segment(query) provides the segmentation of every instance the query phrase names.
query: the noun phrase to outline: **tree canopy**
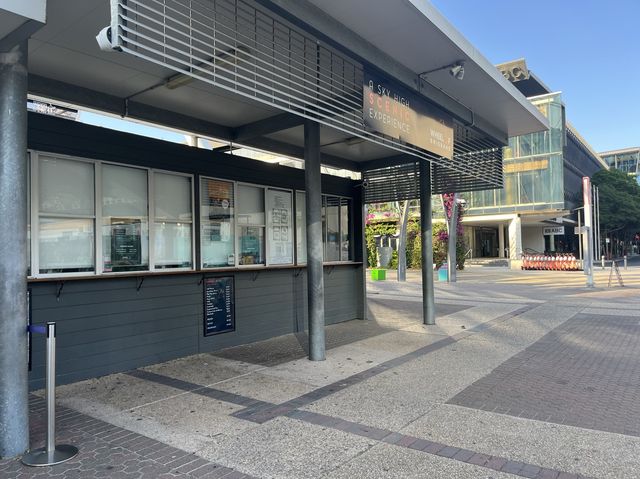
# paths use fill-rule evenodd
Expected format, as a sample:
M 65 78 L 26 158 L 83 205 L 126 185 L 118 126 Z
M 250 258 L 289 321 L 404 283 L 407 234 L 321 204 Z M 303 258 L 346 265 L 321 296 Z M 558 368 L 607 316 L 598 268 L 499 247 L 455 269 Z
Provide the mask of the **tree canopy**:
M 592 181 L 599 188 L 600 210 L 600 224 L 604 233 L 618 232 L 618 236 L 634 235 L 640 231 L 640 187 L 633 176 L 628 175 L 621 171 L 612 169 L 610 170 L 600 170 L 593 176 Z

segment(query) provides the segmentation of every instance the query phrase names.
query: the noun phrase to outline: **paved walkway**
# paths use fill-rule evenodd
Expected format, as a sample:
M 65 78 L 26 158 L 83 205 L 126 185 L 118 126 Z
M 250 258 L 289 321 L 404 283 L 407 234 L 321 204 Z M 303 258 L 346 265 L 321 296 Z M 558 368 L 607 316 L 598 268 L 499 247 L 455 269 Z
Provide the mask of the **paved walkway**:
M 0 461 L 0 478 L 280 478 L 556 478 L 637 478 L 640 461 L 640 266 L 622 272 L 626 287 L 585 289 L 582 273 L 522 271 L 475 267 L 459 273 L 459 283 L 436 285 L 437 326 L 422 326 L 419 275 L 411 272 L 407 284 L 391 280 L 369 284 L 370 320 L 344 323 L 327 328 L 328 349 L 326 362 L 311 363 L 304 358 L 305 334 L 290 335 L 213 354 L 203 354 L 58 388 L 59 439 L 80 446 L 81 454 L 64 465 L 38 469 L 25 467 L 15 460 Z M 44 436 L 42 399 L 36 393 L 31 399 L 33 447 L 41 446 Z M 595 284 L 606 286 L 606 279 L 600 271 Z

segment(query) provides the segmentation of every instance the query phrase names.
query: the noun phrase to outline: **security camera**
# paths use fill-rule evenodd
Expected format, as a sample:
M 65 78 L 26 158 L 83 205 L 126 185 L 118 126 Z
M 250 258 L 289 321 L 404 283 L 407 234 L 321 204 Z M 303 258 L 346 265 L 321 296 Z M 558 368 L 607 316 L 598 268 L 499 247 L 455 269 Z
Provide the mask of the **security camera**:
M 451 75 L 455 78 L 459 80 L 463 80 L 465 71 L 464 68 L 464 62 L 460 61 L 451 67 L 450 72 Z
M 114 48 L 112 44 L 112 30 L 110 26 L 107 26 L 100 31 L 96 37 L 99 47 L 103 51 L 112 51 Z

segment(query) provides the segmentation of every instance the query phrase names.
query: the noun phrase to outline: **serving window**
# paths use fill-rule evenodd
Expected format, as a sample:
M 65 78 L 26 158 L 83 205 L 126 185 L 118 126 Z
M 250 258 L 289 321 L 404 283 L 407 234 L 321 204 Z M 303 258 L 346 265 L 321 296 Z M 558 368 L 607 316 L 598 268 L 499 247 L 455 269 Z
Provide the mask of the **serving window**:
M 306 217 L 304 192 L 206 177 L 199 177 L 199 233 L 194 236 L 194 177 L 187 174 L 30 151 L 29 168 L 31 179 L 29 186 L 29 274 L 35 277 L 76 276 L 194 269 L 195 236 L 200 243 L 200 269 L 261 266 L 282 266 L 306 263 Z M 324 258 L 327 262 L 351 260 L 350 199 L 324 194 L 322 206 Z
M 40 180 L 37 189 L 37 198 L 31 203 L 37 205 L 37 213 L 32 217 L 37 218 L 37 252 L 38 266 L 32 269 L 40 274 L 83 273 L 95 271 L 95 213 L 94 190 L 94 167 L 92 163 L 72 161 L 51 156 L 41 156 L 35 168 L 31 167 Z
M 102 274 L 139 271 L 152 271 L 171 268 L 190 269 L 193 265 L 193 209 L 192 176 L 96 161 L 32 152 L 30 156 L 31 188 L 30 217 L 37 227 L 30 225 L 30 270 L 35 277 L 70 275 Z

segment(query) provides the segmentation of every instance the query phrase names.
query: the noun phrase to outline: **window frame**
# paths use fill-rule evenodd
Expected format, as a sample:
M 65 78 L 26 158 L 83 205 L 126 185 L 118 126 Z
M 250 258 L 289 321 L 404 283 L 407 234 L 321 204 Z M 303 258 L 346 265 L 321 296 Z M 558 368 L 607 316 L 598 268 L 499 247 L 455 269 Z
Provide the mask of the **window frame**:
M 30 224 L 31 234 L 30 243 L 31 255 L 29 259 L 31 274 L 26 277 L 30 279 L 71 278 L 78 277 L 90 277 L 101 276 L 105 277 L 128 276 L 139 274 L 196 271 L 196 215 L 199 211 L 195 204 L 195 183 L 196 175 L 188 173 L 129 164 L 29 149 L 30 183 Z M 53 215 L 46 213 L 42 216 L 48 218 L 74 218 L 89 219 L 93 220 L 94 238 L 94 270 L 82 272 L 54 273 L 40 273 L 40 251 L 39 244 L 40 234 L 39 187 L 40 183 L 39 170 L 39 161 L 41 156 L 92 164 L 94 171 L 94 212 L 93 216 L 77 215 Z M 149 263 L 147 269 L 131 271 L 104 271 L 103 256 L 103 242 L 102 231 L 104 218 L 102 208 L 103 197 L 102 184 L 102 165 L 110 165 L 120 167 L 133 168 L 146 171 L 147 179 L 147 206 Z M 156 254 L 154 245 L 156 221 L 154 207 L 155 194 L 154 173 L 175 175 L 189 178 L 191 182 L 190 188 L 191 212 L 191 266 L 176 268 L 156 268 L 154 263 L 156 259 Z
M 100 252 L 100 261 L 98 265 L 98 257 L 96 254 L 96 275 L 103 275 L 107 276 L 142 273 L 152 272 L 151 253 L 152 236 L 151 227 L 152 218 L 151 213 L 151 200 L 152 192 L 150 189 L 150 173 L 151 169 L 147 167 L 139 167 L 136 165 L 123 164 L 115 162 L 95 160 L 99 165 L 96 170 L 96 185 L 99 185 L 99 190 L 96 188 L 96 212 L 98 207 L 100 208 L 101 231 L 99 244 Z M 102 229 L 105 225 L 103 221 L 104 219 L 102 208 L 103 202 L 102 179 L 102 169 L 103 165 L 132 168 L 146 171 L 147 195 L 147 202 L 148 252 L 148 267 L 144 269 L 125 271 L 104 271 L 103 254 L 103 242 Z M 123 218 L 133 218 L 130 216 L 121 216 Z M 97 195 L 98 191 L 100 194 L 99 198 Z
M 322 210 L 321 217 L 323 221 L 323 229 L 322 233 L 323 245 L 323 263 L 346 263 L 353 262 L 354 253 L 353 246 L 354 235 L 353 220 L 353 198 L 342 195 L 328 194 L 322 193 L 322 198 L 321 205 Z M 331 261 L 326 260 L 327 252 L 327 244 L 328 228 L 326 228 L 326 197 L 332 197 L 338 200 L 338 250 L 339 260 Z M 348 222 L 346 229 L 349 238 L 348 259 L 342 259 L 342 251 L 341 249 L 343 230 L 341 210 L 342 206 L 347 206 Z M 305 199 L 305 207 L 306 205 L 306 190 L 295 190 L 294 197 L 296 200 L 294 204 L 294 216 L 297 215 L 297 194 L 300 193 Z M 303 262 L 299 262 L 297 247 L 297 236 L 294 243 L 295 256 L 295 264 L 303 266 L 307 264 L 307 261 Z M 306 209 L 301 212 L 305 222 L 305 227 L 302 234 L 306 234 Z M 297 222 L 294 222 L 294 226 L 297 235 Z M 306 245 L 306 236 L 304 244 Z
M 97 182 L 96 175 L 96 168 L 95 164 L 91 159 L 79 158 L 70 155 L 66 155 L 41 151 L 28 150 L 30 163 L 31 211 L 30 219 L 31 223 L 31 275 L 27 278 L 48 278 L 71 277 L 80 277 L 95 276 L 97 273 L 97 216 L 95 191 Z M 70 219 L 89 219 L 93 221 L 93 231 L 94 235 L 93 239 L 94 267 L 93 271 L 69 272 L 47 273 L 40 273 L 40 221 L 41 217 L 40 210 L 40 199 L 39 182 L 40 178 L 39 165 L 41 155 L 67 161 L 76 161 L 84 163 L 92 164 L 93 168 L 94 188 L 94 196 L 93 215 L 60 215 L 45 213 L 41 216 L 45 218 Z
M 223 269 L 234 268 L 238 267 L 237 214 L 237 190 L 238 182 L 233 180 L 205 175 L 198 175 L 199 187 L 198 219 L 199 227 L 198 236 L 200 243 L 198 264 L 201 271 L 215 271 Z M 202 210 L 201 212 L 203 198 L 202 183 L 202 179 L 226 182 L 233 185 L 233 208 L 234 208 L 232 228 L 234 251 L 234 265 L 218 266 L 204 266 L 204 261 L 202 253 Z
M 195 253 L 196 248 L 195 237 L 196 213 L 200 211 L 195 206 L 195 175 L 191 174 L 161 169 L 149 169 L 148 180 L 148 186 L 149 196 L 148 200 L 149 218 L 149 272 L 191 271 L 195 269 L 196 262 Z M 155 214 L 155 177 L 156 173 L 168 175 L 178 176 L 190 179 L 190 194 L 191 220 L 187 221 L 161 220 L 167 223 L 177 224 L 182 223 L 189 223 L 191 232 L 191 266 L 187 267 L 157 268 L 155 264 L 157 258 L 155 247 L 150 246 L 155 244 L 156 225 L 157 220 Z
M 272 187 L 267 186 L 264 191 L 265 197 L 265 266 L 272 266 L 276 267 L 281 266 L 290 266 L 296 264 L 296 235 L 295 231 L 296 227 L 295 194 L 295 190 L 286 188 Z M 291 198 L 289 212 L 290 216 L 291 252 L 292 261 L 288 263 L 273 263 L 270 261 L 269 248 L 269 228 L 273 227 L 273 223 L 270 223 L 267 208 L 267 196 L 269 190 L 279 191 L 289 193 Z
M 235 267 L 240 269 L 255 268 L 267 268 L 267 253 L 268 249 L 267 244 L 267 229 L 266 196 L 267 186 L 251 183 L 238 181 L 234 183 L 237 185 L 234 190 L 235 200 L 236 201 L 234 215 L 235 213 L 235 246 L 236 250 L 235 255 Z M 263 214 L 264 220 L 262 225 L 254 224 L 240 224 L 238 221 L 239 212 L 238 199 L 240 186 L 248 186 L 262 189 L 263 205 L 264 205 Z M 240 264 L 240 239 L 239 228 L 244 227 L 250 227 L 263 228 L 264 232 L 264 242 L 263 246 L 264 250 L 264 263 L 245 264 Z

